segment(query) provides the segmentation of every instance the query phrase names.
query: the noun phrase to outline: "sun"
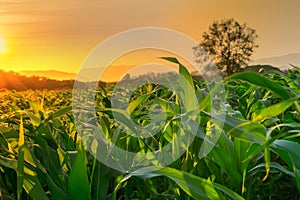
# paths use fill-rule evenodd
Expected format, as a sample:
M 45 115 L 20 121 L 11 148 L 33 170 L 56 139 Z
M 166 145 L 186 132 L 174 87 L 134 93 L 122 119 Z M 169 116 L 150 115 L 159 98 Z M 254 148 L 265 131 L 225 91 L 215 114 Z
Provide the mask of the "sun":
M 6 52 L 7 51 L 7 47 L 6 46 L 5 41 L 1 35 L 0 36 L 0 55 Z

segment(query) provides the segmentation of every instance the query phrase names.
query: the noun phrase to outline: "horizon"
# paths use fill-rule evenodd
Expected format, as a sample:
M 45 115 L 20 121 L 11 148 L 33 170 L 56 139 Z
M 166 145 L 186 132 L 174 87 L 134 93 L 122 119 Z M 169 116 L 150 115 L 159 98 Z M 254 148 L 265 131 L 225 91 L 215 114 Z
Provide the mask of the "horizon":
M 255 50 L 251 60 L 258 60 L 268 58 L 300 53 L 300 37 L 300 28 L 296 26 L 300 13 L 296 11 L 300 4 L 297 0 L 290 0 L 286 2 L 268 0 L 263 2 L 257 0 L 250 2 L 241 2 L 237 0 L 207 2 L 194 0 L 187 2 L 181 0 L 172 4 L 171 0 L 160 2 L 153 1 L 141 2 L 137 0 L 126 2 L 120 0 L 87 2 L 79 1 L 75 3 L 69 0 L 64 2 L 47 0 L 42 2 L 37 2 L 33 0 L 21 0 L 17 1 L 5 0 L 0 5 L 0 69 L 17 72 L 26 70 L 37 71 L 53 70 L 71 73 L 77 73 L 87 56 L 97 45 L 113 35 L 129 29 L 149 26 L 169 28 L 183 33 L 200 43 L 203 33 L 213 21 L 231 17 L 242 23 L 246 23 L 250 27 L 256 30 L 258 35 L 257 43 L 259 47 Z M 142 51 L 134 55 L 126 54 L 120 59 L 115 60 L 113 65 L 120 66 L 136 66 L 142 63 L 156 62 L 158 56 L 165 56 L 154 52 L 146 53 Z M 125 72 L 131 68 L 126 69 L 120 68 L 110 71 L 109 77 L 119 76 L 120 72 Z
M 99 80 L 105 82 L 115 82 L 121 80 L 121 78 L 128 74 L 132 77 L 149 74 L 150 73 L 159 74 L 163 74 L 160 70 L 150 69 L 144 69 L 137 72 L 132 72 L 138 65 L 110 65 L 103 73 Z M 78 73 L 78 71 L 72 72 L 68 72 L 63 70 L 49 69 L 36 69 L 38 70 L 24 69 L 19 71 L 9 70 L 4 69 L 0 67 L 0 70 L 7 72 L 12 72 L 17 73 L 22 76 L 32 77 L 33 76 L 43 77 L 55 80 L 76 80 Z M 293 53 L 295 54 L 290 54 L 279 56 L 270 57 L 264 58 L 250 62 L 248 66 L 265 65 L 269 65 L 277 68 L 283 71 L 293 67 L 286 65 L 289 64 L 299 66 L 300 62 L 300 53 Z M 290 62 L 284 62 L 287 61 L 281 58 L 292 56 L 296 56 L 297 64 Z M 171 69 L 164 72 L 170 72 L 174 70 L 177 71 L 178 67 L 169 63 L 163 63 Z M 191 73 L 198 71 L 194 68 L 185 63 Z M 277 58 L 277 63 L 287 63 L 284 65 L 272 64 L 272 60 L 275 64 Z M 97 71 L 97 67 L 90 69 L 90 72 Z M 85 82 L 89 79 L 84 79 Z
M 120 66 L 111 66 L 106 69 L 103 76 L 98 81 L 107 82 L 107 83 L 112 82 L 117 82 L 122 80 L 125 76 L 130 75 L 130 77 L 134 79 L 140 76 L 147 76 L 150 74 L 158 75 L 161 74 L 166 74 L 172 72 L 178 73 L 178 67 L 174 65 L 175 66 L 169 66 L 169 70 L 158 71 L 161 69 L 155 70 L 143 69 L 136 72 L 134 70 L 136 66 L 126 65 Z M 6 70 L 0 68 L 0 71 L 3 71 L 7 73 L 16 73 L 21 76 L 24 76 L 29 78 L 34 77 L 39 77 L 54 80 L 61 81 L 76 80 L 78 73 L 76 72 L 68 72 L 61 70 L 55 70 L 51 69 L 47 70 L 24 70 L 20 71 Z M 266 63 L 252 63 L 247 65 L 245 69 L 248 67 L 254 67 L 259 66 L 263 67 L 268 66 L 274 67 L 282 71 L 289 69 L 293 69 L 293 66 L 287 67 L 281 67 L 274 65 Z M 188 67 L 191 74 L 198 74 L 200 75 L 198 71 L 190 67 Z M 89 82 L 90 80 L 84 76 L 84 79 L 78 79 L 78 81 Z M 93 68 L 89 68 L 90 72 L 97 71 L 97 67 Z M 113 76 L 109 76 L 109 72 L 117 72 Z M 117 67 L 118 71 L 115 71 Z M 124 69 L 120 71 L 119 69 Z M 92 81 L 96 81 L 98 80 L 94 80 Z

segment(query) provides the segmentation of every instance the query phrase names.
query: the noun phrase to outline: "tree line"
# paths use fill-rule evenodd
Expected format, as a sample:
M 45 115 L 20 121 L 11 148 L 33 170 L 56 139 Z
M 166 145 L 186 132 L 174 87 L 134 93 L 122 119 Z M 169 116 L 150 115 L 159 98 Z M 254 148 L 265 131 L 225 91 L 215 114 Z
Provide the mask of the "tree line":
M 5 88 L 10 90 L 14 90 L 21 91 L 30 89 L 37 90 L 49 89 L 50 90 L 59 89 L 63 89 L 72 88 L 74 83 L 74 80 L 66 80 L 60 81 L 47 78 L 43 77 L 35 76 L 30 77 L 24 76 L 12 71 L 8 72 L 1 70 L 0 71 L 0 88 Z

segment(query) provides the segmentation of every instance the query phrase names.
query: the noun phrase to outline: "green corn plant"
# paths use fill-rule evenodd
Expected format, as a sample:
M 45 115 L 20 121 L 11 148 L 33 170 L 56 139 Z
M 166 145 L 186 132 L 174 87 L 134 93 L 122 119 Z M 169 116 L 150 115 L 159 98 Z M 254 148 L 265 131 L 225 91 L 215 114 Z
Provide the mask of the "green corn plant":
M 249 72 L 234 74 L 223 81 L 225 88 L 225 115 L 211 114 L 212 104 L 215 99 L 214 93 L 220 89 L 220 85 L 193 80 L 187 69 L 174 58 L 163 58 L 179 65 L 179 84 L 170 89 L 160 84 L 152 83 L 142 85 L 133 92 L 127 108 L 121 109 L 112 108 L 112 98 L 115 85 L 100 86 L 91 98 L 95 100 L 95 114 L 105 136 L 119 147 L 127 151 L 144 153 L 162 149 L 165 145 L 170 144 L 174 150 L 185 149 L 184 153 L 164 168 L 146 167 L 123 174 L 98 161 L 85 147 L 74 121 L 75 115 L 72 111 L 72 90 L 49 91 L 1 91 L 0 106 L 0 198 L 5 199 L 150 199 L 273 199 L 281 197 L 288 199 L 300 199 L 300 172 L 299 153 L 300 149 L 299 76 L 300 69 L 294 66 L 287 74 L 273 71 L 261 75 Z M 149 125 L 153 119 L 149 114 L 150 109 L 161 128 L 157 133 L 146 138 L 135 137 L 129 133 L 137 132 L 136 124 L 143 127 Z M 176 132 L 182 128 L 180 122 L 181 116 L 190 116 L 189 120 L 193 122 L 180 133 L 191 134 L 193 140 L 187 147 L 174 138 Z M 220 136 L 216 144 L 206 156 L 199 156 L 205 136 L 216 133 Z M 188 99 L 192 94 L 196 96 L 198 104 L 196 105 L 199 115 L 189 115 L 195 104 Z M 184 110 L 180 104 L 181 101 L 186 103 Z M 84 91 L 79 98 L 86 99 Z M 117 119 L 124 124 L 117 123 Z M 181 91 L 176 93 L 175 88 Z M 175 151 L 175 155 L 180 153 Z

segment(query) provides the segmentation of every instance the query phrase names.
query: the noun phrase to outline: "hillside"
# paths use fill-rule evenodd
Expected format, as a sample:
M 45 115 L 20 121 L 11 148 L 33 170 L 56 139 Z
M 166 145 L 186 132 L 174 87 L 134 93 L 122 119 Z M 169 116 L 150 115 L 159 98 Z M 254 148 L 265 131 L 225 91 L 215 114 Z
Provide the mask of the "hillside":
M 12 89 L 20 91 L 22 90 L 35 89 L 39 90 L 44 89 L 51 89 L 49 90 L 55 89 L 72 88 L 74 83 L 74 80 L 68 80 L 62 81 L 51 79 L 49 79 L 44 77 L 34 76 L 29 77 L 22 75 L 19 74 L 15 72 L 9 71 L 11 72 L 6 72 L 2 70 L 0 70 L 0 88 Z
M 259 73 L 267 71 L 275 70 L 276 71 L 282 71 L 279 68 L 271 66 L 272 65 L 250 65 L 248 66 L 242 70 L 244 71 L 251 72 L 255 72 Z
M 285 70 L 289 68 L 291 68 L 290 64 L 298 66 L 300 66 L 300 53 L 296 53 L 292 54 L 287 54 L 287 55 L 271 57 L 254 60 L 254 62 L 250 64 L 257 65 L 262 65 L 266 64 L 279 67 L 281 71 L 282 70 Z
M 61 71 L 51 70 L 23 70 L 25 71 L 21 71 L 17 72 L 21 75 L 28 76 L 36 76 L 45 77 L 50 79 L 61 80 L 74 80 L 76 77 L 76 73 L 70 73 Z

